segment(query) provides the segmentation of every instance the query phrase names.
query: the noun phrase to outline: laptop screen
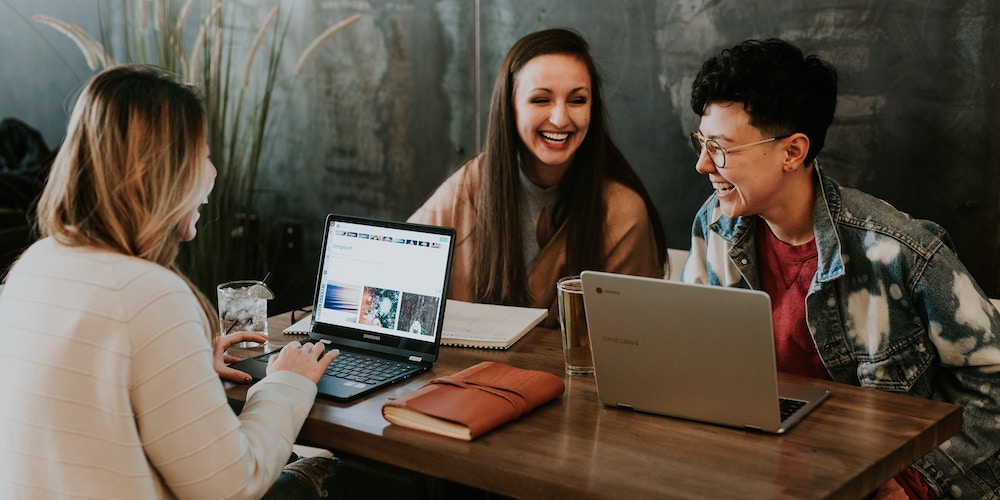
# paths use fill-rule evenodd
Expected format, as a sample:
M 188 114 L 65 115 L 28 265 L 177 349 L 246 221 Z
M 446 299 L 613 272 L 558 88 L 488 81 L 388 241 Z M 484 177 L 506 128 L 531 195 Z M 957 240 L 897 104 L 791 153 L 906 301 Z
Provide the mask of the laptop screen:
M 441 336 L 454 243 L 454 230 L 450 228 L 362 218 L 332 214 L 327 217 L 316 287 L 312 330 L 320 337 L 330 339 L 336 344 L 409 357 L 416 356 L 425 361 L 435 361 Z

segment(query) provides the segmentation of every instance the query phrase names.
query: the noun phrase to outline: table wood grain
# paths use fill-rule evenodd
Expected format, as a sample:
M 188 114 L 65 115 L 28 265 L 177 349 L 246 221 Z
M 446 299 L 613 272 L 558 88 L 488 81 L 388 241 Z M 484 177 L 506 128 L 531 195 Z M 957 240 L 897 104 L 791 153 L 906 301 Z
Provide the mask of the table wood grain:
M 773 435 L 606 407 L 598 401 L 594 377 L 564 374 L 559 331 L 538 327 L 507 351 L 444 347 L 432 371 L 350 404 L 318 399 L 298 438 L 300 443 L 358 455 L 512 497 L 636 498 L 671 497 L 818 498 L 861 498 L 957 432 L 962 424 L 960 406 L 779 373 L 782 380 L 830 388 L 832 394 L 823 404 L 785 435 Z M 415 390 L 433 377 L 454 373 L 486 359 L 562 375 L 568 389 L 561 397 L 469 443 L 392 425 L 380 415 L 383 403 Z M 231 349 L 231 354 L 243 357 L 278 348 L 297 337 L 283 336 L 280 331 L 290 324 L 289 312 L 269 319 L 270 345 L 249 350 Z M 246 398 L 247 385 L 226 384 L 230 403 L 238 412 Z

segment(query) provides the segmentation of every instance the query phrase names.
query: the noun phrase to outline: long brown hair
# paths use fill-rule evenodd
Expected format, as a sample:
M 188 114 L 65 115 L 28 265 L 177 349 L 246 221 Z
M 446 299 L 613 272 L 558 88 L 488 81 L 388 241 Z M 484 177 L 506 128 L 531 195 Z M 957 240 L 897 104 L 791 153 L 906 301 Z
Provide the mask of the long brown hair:
M 84 87 L 70 117 L 66 138 L 54 160 L 45 188 L 39 200 L 36 223 L 41 237 L 51 236 L 62 244 L 73 246 L 94 246 L 151 261 L 172 270 L 188 283 L 206 312 L 208 333 L 215 313 L 211 304 L 176 267 L 175 260 L 182 237 L 178 227 L 203 200 L 202 186 L 207 182 L 202 164 L 207 130 L 203 105 L 196 91 L 157 67 L 139 65 L 123 65 L 110 68 L 97 75 Z
M 513 96 L 519 71 L 533 58 L 544 55 L 563 54 L 577 58 L 586 66 L 591 79 L 591 120 L 587 134 L 573 158 L 572 164 L 558 184 L 559 197 L 555 212 L 556 228 L 564 223 L 567 236 L 567 265 L 569 275 L 587 269 L 604 269 L 604 245 L 606 205 L 603 194 L 605 184 L 612 180 L 620 182 L 638 193 L 644 200 L 654 231 L 662 266 L 666 253 L 665 234 L 658 214 L 648 193 L 638 176 L 610 137 L 599 72 L 585 39 L 572 29 L 554 28 L 531 33 L 514 44 L 500 66 L 493 89 L 487 131 L 482 154 L 480 183 L 475 203 L 478 241 L 474 251 L 474 289 L 478 299 L 487 302 L 525 305 L 531 303 L 527 285 L 527 268 L 523 258 L 518 199 L 520 187 L 518 177 L 518 156 L 524 148 L 517 132 Z

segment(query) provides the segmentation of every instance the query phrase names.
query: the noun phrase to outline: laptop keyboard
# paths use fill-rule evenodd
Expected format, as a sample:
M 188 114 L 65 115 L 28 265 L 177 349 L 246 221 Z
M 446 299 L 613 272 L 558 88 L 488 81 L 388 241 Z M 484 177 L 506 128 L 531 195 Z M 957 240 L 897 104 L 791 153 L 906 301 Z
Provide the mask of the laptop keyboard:
M 327 368 L 325 372 L 327 375 L 365 384 L 372 385 L 408 372 L 418 371 L 419 367 L 415 365 L 367 355 L 341 350 L 341 352 Z M 269 357 L 277 353 L 279 351 L 272 351 L 260 356 L 261 360 L 266 362 Z
M 415 369 L 413 365 L 386 359 L 352 353 L 341 350 L 339 356 L 328 366 L 326 373 L 332 376 L 367 384 L 375 384 Z
M 781 419 L 783 421 L 792 415 L 801 408 L 806 405 L 805 401 L 783 398 L 779 398 L 779 403 Z

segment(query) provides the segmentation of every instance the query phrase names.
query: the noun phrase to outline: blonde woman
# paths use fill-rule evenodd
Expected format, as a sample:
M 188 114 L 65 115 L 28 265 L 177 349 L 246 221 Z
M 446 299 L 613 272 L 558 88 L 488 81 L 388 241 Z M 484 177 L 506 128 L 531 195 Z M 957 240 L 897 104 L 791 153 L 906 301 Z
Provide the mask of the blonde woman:
M 255 334 L 240 332 L 212 341 L 214 309 L 173 264 L 180 243 L 195 238 L 198 209 L 212 189 L 216 173 L 206 143 L 206 116 L 197 94 L 159 70 L 148 66 L 117 66 L 95 76 L 84 89 L 72 113 L 66 139 L 55 160 L 36 215 L 41 239 L 28 249 L 10 271 L 0 303 L 0 336 L 7 352 L 0 373 L 0 498 L 80 497 L 101 498 L 260 498 L 280 476 L 297 434 L 314 401 L 317 379 L 338 352 L 323 353 L 323 346 L 293 342 L 270 361 L 267 378 L 249 389 L 244 411 L 237 417 L 229 406 L 219 376 L 239 381 L 246 375 L 224 367 L 223 351 L 239 340 L 264 340 Z M 317 495 L 310 484 L 305 497 Z

